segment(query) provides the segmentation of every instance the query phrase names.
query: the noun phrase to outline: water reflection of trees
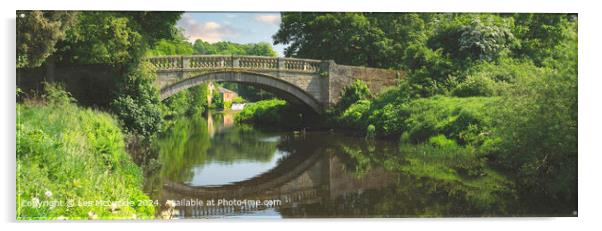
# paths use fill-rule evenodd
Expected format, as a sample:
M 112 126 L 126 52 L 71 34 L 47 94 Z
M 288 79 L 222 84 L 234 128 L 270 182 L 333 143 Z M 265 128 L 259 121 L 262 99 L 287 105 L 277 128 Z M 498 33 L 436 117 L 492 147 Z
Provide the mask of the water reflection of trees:
M 208 125 L 205 117 L 199 116 L 188 117 L 175 120 L 172 127 L 165 133 L 161 137 L 156 143 L 156 147 L 159 151 L 159 161 L 162 165 L 160 173 L 161 177 L 169 179 L 173 181 L 183 182 L 191 179 L 193 173 L 192 168 L 208 162 L 232 163 L 238 160 L 247 160 L 261 162 L 268 162 L 272 159 L 276 152 L 276 143 L 270 142 L 264 142 L 260 139 L 269 135 L 260 132 L 249 127 L 234 127 L 220 131 L 211 138 L 208 129 Z
M 508 185 L 508 180 L 504 178 L 491 169 L 486 169 L 487 174 L 482 176 L 469 178 L 449 171 L 453 170 L 453 165 L 445 166 L 447 162 L 421 157 L 437 155 L 435 153 L 423 153 L 416 149 L 417 153 L 407 153 L 410 149 L 400 147 L 394 142 L 387 142 L 376 140 L 369 140 L 353 137 L 331 135 L 319 138 L 329 149 L 334 151 L 343 164 L 342 169 L 331 169 L 331 171 L 342 171 L 359 178 L 363 177 L 378 169 L 385 169 L 396 174 L 395 180 L 389 185 L 379 189 L 360 190 L 346 193 L 335 198 L 325 198 L 319 203 L 305 204 L 295 208 L 282 208 L 281 213 L 287 217 L 430 217 L 453 216 L 510 216 L 528 213 L 528 208 L 522 208 L 517 204 L 512 185 Z M 440 177 L 442 173 L 457 176 L 452 178 Z M 435 152 L 438 150 L 429 150 L 429 152 Z
M 207 153 L 208 161 L 218 161 L 224 163 L 232 163 L 239 160 L 250 160 L 258 162 L 267 162 L 271 161 L 276 152 L 276 147 L 277 143 L 263 141 L 262 138 L 269 137 L 269 135 L 261 132 L 250 127 L 244 126 L 235 126 L 216 134 L 213 138 L 212 144 Z

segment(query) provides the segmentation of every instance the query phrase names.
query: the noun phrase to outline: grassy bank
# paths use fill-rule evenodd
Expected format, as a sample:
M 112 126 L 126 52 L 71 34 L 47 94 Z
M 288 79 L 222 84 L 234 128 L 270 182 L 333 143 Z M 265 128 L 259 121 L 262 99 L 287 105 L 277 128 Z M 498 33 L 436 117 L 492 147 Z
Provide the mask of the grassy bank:
M 124 137 L 115 119 L 106 113 L 90 109 L 84 109 L 69 103 L 54 104 L 36 103 L 17 104 L 17 219 L 119 219 L 152 218 L 154 214 L 154 205 L 147 204 L 149 199 L 141 189 L 143 179 L 141 170 L 131 159 L 125 150 Z
M 236 115 L 235 121 L 238 123 L 248 123 L 255 124 L 272 128 L 287 129 L 295 129 L 304 128 L 310 125 L 310 122 L 316 120 L 316 115 L 308 111 L 304 111 L 298 106 L 292 105 L 281 99 L 269 99 L 247 104 L 241 112 Z

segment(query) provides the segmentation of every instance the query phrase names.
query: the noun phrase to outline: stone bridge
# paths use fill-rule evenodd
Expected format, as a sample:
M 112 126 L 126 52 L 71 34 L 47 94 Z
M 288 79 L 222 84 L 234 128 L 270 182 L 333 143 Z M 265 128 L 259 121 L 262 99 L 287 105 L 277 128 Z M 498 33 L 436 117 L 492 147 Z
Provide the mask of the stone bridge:
M 337 103 L 343 88 L 357 79 L 364 81 L 373 93 L 379 93 L 388 86 L 394 85 L 398 79 L 404 76 L 403 71 L 340 65 L 331 60 L 326 61 L 321 60 L 251 56 L 196 55 L 195 55 L 193 56 L 169 56 L 151 57 L 147 59 L 156 67 L 157 78 L 155 85 L 160 89 L 161 99 L 165 99 L 178 92 L 208 81 L 221 82 L 233 82 L 249 84 L 262 88 L 292 103 L 301 103 L 308 106 L 317 112 L 321 112 L 326 108 Z

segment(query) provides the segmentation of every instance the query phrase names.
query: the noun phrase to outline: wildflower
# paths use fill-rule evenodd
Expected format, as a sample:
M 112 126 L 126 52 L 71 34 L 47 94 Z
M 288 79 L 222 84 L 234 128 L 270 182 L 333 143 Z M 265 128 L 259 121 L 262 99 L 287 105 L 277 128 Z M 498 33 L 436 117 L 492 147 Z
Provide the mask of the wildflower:
M 95 212 L 91 211 L 89 211 L 88 214 L 88 219 L 90 220 L 94 220 L 98 219 L 98 218 Z
M 47 190 L 44 194 L 47 198 L 53 197 L 51 196 L 53 195 L 52 192 Z

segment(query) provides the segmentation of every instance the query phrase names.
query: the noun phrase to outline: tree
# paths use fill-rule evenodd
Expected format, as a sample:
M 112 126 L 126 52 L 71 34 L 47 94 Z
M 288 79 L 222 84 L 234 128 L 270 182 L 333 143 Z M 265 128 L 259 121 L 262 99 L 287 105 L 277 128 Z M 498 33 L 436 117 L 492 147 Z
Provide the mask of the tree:
M 77 12 L 57 11 L 17 11 L 17 61 L 17 68 L 28 67 L 39 67 L 51 54 L 55 52 L 55 44 L 65 37 L 65 32 L 75 21 Z
M 155 43 L 152 49 L 148 50 L 146 54 L 148 56 L 176 55 L 192 55 L 194 52 L 194 48 L 192 44 L 188 42 L 184 36 L 181 31 L 178 31 L 176 35 L 171 39 L 162 39 Z
M 59 60 L 64 63 L 79 64 L 94 64 L 99 63 L 110 64 L 119 67 L 125 68 L 128 64 L 136 62 L 141 58 L 145 51 L 161 39 L 171 39 L 178 33 L 174 25 L 180 17 L 181 12 L 126 12 L 93 11 L 89 12 L 83 12 L 78 15 L 78 23 L 67 30 L 65 40 L 57 44 Z
M 195 54 L 208 55 L 242 55 L 265 56 L 275 57 L 277 54 L 269 43 L 262 42 L 258 43 L 240 44 L 227 41 L 223 41 L 217 42 L 212 44 L 207 42 L 200 39 L 196 39 L 193 46 Z
M 361 13 L 283 13 L 281 27 L 277 33 L 273 36 L 274 44 L 290 44 L 285 50 L 285 55 L 291 57 L 296 57 L 320 59 L 334 59 L 337 63 L 353 65 L 357 65 L 380 66 L 376 57 L 380 55 L 382 50 L 390 46 L 391 40 L 384 37 L 384 32 L 370 21 L 368 17 Z
M 577 15 L 571 14 L 512 14 L 507 16 L 515 19 L 515 26 L 512 32 L 518 39 L 519 43 L 513 50 L 514 55 L 519 58 L 527 58 L 531 60 L 537 65 L 541 66 L 555 54 L 557 50 L 555 48 L 571 37 L 573 33 L 576 29 Z

